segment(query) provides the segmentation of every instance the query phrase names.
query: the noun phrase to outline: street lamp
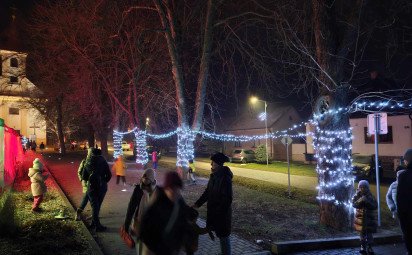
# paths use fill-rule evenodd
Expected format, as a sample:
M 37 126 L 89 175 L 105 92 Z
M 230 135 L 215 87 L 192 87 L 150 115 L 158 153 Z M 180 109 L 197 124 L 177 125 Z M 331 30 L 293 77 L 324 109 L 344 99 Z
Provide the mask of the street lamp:
M 253 104 L 255 104 L 259 101 L 264 102 L 264 113 L 265 127 L 265 131 L 266 135 L 265 135 L 266 153 L 266 157 L 267 167 L 268 165 L 268 136 L 267 119 L 267 102 L 265 100 L 261 100 L 254 96 L 250 98 L 250 102 Z

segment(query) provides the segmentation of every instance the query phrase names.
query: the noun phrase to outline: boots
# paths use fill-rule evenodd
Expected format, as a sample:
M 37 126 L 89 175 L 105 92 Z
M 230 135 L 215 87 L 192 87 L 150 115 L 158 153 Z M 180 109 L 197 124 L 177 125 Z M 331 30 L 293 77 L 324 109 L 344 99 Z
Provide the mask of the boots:
M 363 245 L 361 245 L 361 247 L 359 251 L 359 254 L 366 255 L 368 254 L 366 250 L 366 247 Z
M 80 221 L 81 219 L 81 215 L 83 211 L 82 209 L 78 208 L 76 211 L 75 219 L 76 221 Z
M 367 254 L 370 255 L 374 255 L 375 254 L 373 250 L 371 245 L 368 245 Z

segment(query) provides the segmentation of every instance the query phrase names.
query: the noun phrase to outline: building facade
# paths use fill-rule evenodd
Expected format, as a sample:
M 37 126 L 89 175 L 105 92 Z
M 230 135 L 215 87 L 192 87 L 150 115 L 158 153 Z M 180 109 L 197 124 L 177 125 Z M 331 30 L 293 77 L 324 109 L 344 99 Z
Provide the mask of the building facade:
M 26 62 L 27 54 L 22 52 L 18 52 L 7 50 L 0 50 L 0 61 L 1 65 L 0 72 L 0 118 L 4 119 L 6 125 L 14 129 L 24 136 L 31 140 L 35 140 L 37 144 L 43 143 L 46 144 L 46 124 L 39 112 L 30 105 L 27 101 L 30 97 L 31 94 L 36 87 L 26 76 Z

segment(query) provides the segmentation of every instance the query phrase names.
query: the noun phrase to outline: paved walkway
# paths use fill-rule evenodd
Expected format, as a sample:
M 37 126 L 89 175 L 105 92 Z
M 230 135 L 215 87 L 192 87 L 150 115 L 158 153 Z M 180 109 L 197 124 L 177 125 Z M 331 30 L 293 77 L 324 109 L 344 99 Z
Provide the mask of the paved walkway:
M 356 248 L 332 249 L 330 250 L 321 250 L 306 252 L 293 253 L 293 255 L 359 255 L 359 249 L 358 247 Z M 404 244 L 389 244 L 387 245 L 382 245 L 374 247 L 375 255 L 404 255 L 406 254 L 406 250 L 404 246 Z
M 280 184 L 284 185 L 288 185 L 288 175 L 283 173 L 270 172 L 268 171 L 254 170 L 236 167 L 231 166 L 230 168 L 234 175 L 239 176 L 260 180 L 268 182 Z M 291 186 L 293 187 L 310 190 L 315 190 L 318 182 L 318 180 L 316 177 L 293 175 L 289 178 L 291 179 Z M 196 167 L 201 169 L 210 170 L 210 163 L 202 162 L 200 161 L 196 161 Z M 161 161 L 171 163 L 175 163 L 177 159 L 170 157 L 162 157 Z
M 101 223 L 108 227 L 107 232 L 96 233 L 95 238 L 105 254 L 123 254 L 127 255 L 136 254 L 134 250 L 128 249 L 121 239 L 118 233 L 119 228 L 123 223 L 128 204 L 133 188 L 132 186 L 125 187 L 127 191 L 121 191 L 124 189 L 123 185 L 116 185 L 116 177 L 115 174 L 109 184 L 109 188 L 102 206 L 101 213 Z M 68 161 L 57 157 L 59 156 L 45 156 L 44 158 L 47 162 L 51 172 L 60 186 L 67 196 L 69 200 L 75 207 L 79 206 L 82 196 L 82 190 L 81 185 L 77 178 L 77 169 L 81 160 Z M 261 251 L 261 248 L 251 243 L 232 234 L 232 246 L 233 254 L 247 254 Z M 199 241 L 199 251 L 195 254 L 219 254 L 219 243 L 218 239 L 213 242 L 209 239 L 207 235 L 202 235 Z M 143 171 L 137 169 L 134 163 L 128 163 L 128 166 L 126 179 L 127 183 L 137 183 Z M 202 179 L 198 181 L 199 189 L 204 189 L 208 179 Z M 86 214 L 91 215 L 90 204 L 85 209 Z M 160 171 L 157 178 L 161 184 L 163 175 Z M 203 225 L 206 223 L 200 220 L 198 225 Z

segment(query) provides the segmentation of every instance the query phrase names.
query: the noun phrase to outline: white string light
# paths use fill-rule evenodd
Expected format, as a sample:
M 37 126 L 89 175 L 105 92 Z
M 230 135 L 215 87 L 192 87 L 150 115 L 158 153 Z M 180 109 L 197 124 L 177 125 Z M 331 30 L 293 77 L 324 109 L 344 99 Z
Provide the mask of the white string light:
M 140 130 L 135 129 L 134 132 L 135 136 L 136 148 L 136 163 L 145 165 L 148 161 L 148 154 L 146 148 L 147 144 L 146 139 L 146 131 Z
M 177 151 L 177 160 L 176 165 L 179 167 L 189 168 L 189 161 L 194 159 L 194 141 L 196 137 L 196 132 L 193 131 L 186 127 L 182 127 L 177 129 L 178 140 Z
M 352 160 L 351 156 L 352 146 L 352 128 L 348 128 L 347 130 L 321 130 L 318 125 L 318 122 L 312 120 L 312 124 L 315 126 L 316 130 L 313 141 L 313 145 L 315 153 L 315 158 L 317 158 L 317 165 L 316 170 L 318 174 L 319 184 L 317 187 L 318 193 L 317 199 L 320 201 L 325 201 L 332 202 L 337 206 L 344 206 L 349 210 L 352 206 L 350 199 L 345 201 L 347 199 L 347 194 L 342 194 L 339 188 L 343 187 L 348 188 L 354 184 L 354 179 L 352 173 Z
M 123 135 L 123 134 L 118 132 L 114 132 L 113 135 L 113 144 L 114 154 L 113 156 L 115 159 L 123 155 L 122 145 Z

